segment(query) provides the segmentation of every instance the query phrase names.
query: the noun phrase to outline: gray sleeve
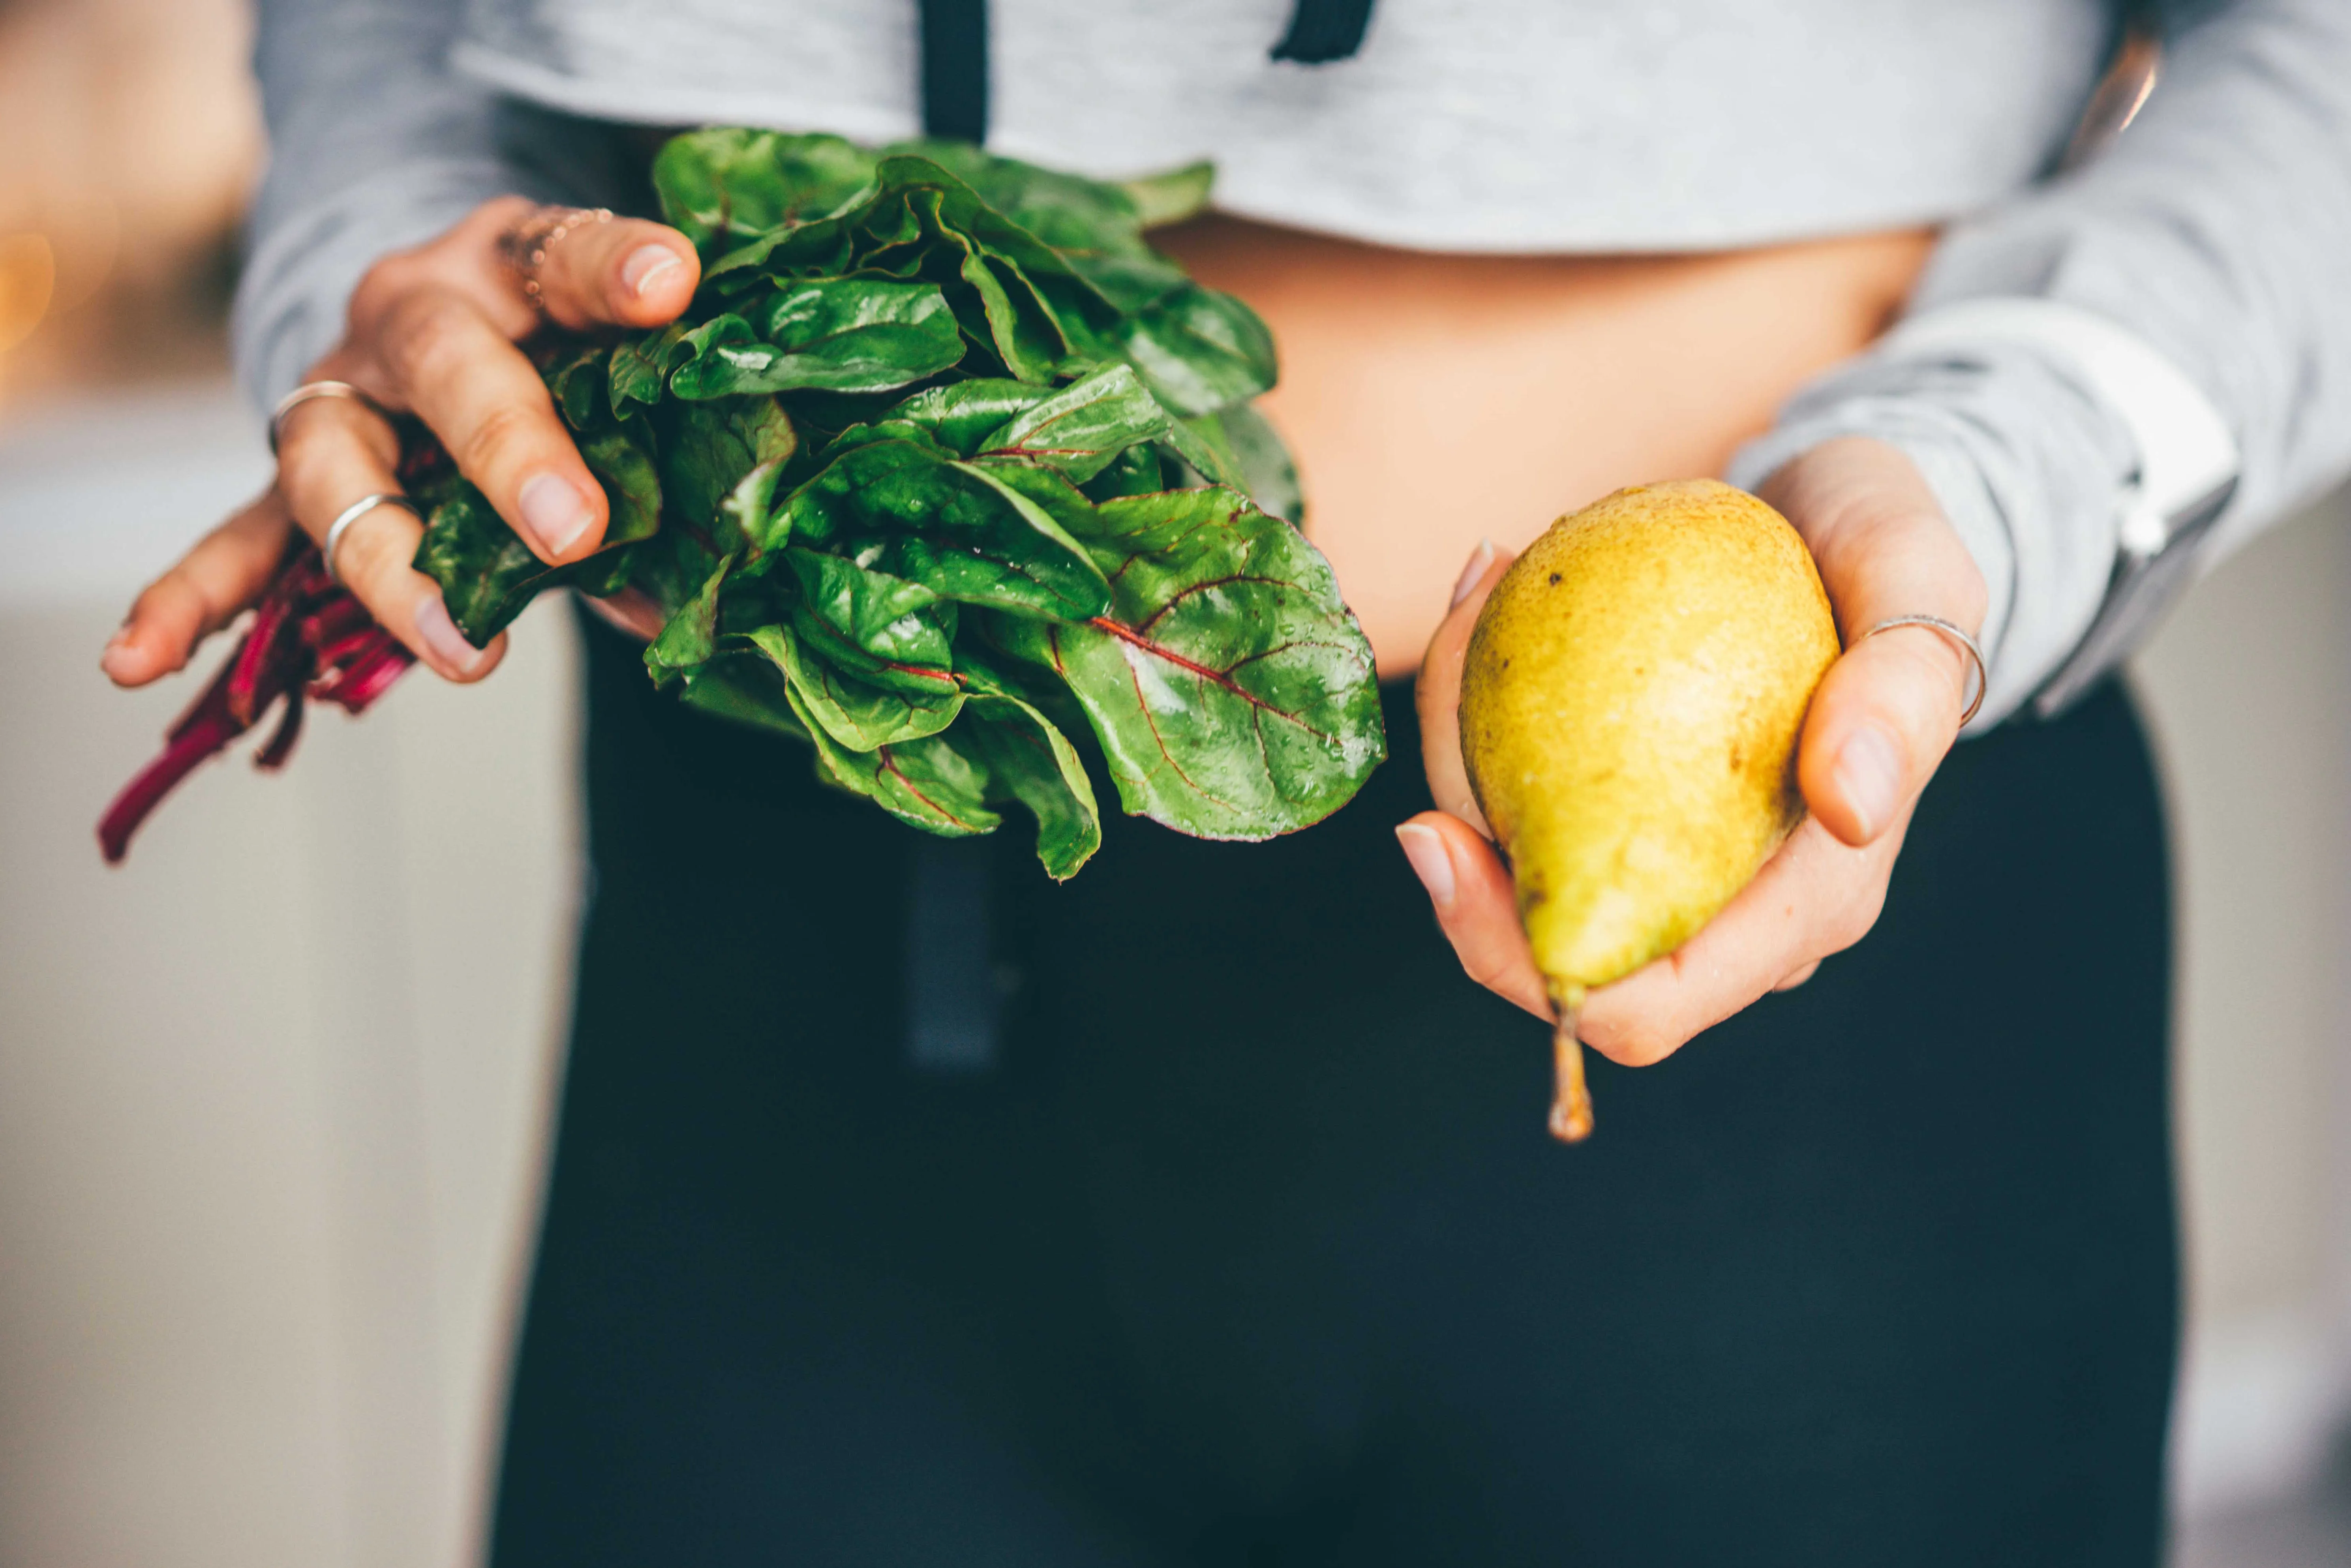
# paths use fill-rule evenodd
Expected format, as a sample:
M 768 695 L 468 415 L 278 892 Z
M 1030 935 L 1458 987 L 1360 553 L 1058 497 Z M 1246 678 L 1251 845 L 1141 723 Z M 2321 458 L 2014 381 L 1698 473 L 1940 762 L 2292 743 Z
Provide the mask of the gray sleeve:
M 517 192 L 556 200 L 546 182 L 499 152 L 496 95 L 450 73 L 445 61 L 463 10 L 461 0 L 260 0 L 256 59 L 273 153 L 250 226 L 249 253 L 234 307 L 232 338 L 239 378 L 248 394 L 265 406 L 298 382 L 304 369 L 341 338 L 349 296 L 367 268 L 387 253 L 424 242 L 490 196 Z
M 2101 158 L 1949 231 L 1909 306 L 1915 315 L 1971 298 L 2018 295 L 2056 300 L 2124 327 L 2181 370 L 2232 427 L 2242 466 L 2232 501 L 2196 549 L 2205 565 L 2351 469 L 2351 6 L 2343 0 L 2241 0 L 2230 5 L 2171 5 L 2159 83 L 2131 129 Z M 1873 355 L 1850 362 L 1798 394 L 1774 430 L 1739 454 L 1730 477 L 1750 486 L 1795 453 L 1839 434 L 1872 434 L 1904 447 L 1919 465 L 1983 568 L 1992 598 L 1984 634 L 1992 681 L 1978 730 L 2015 710 L 2065 664 L 2103 608 L 2116 574 L 2120 504 L 2139 462 L 2131 429 L 2058 358 L 2015 343 Z M 2111 664 L 2128 642 L 2100 637 L 2095 656 Z M 2152 576 L 2125 592 L 2158 594 L 2174 573 Z

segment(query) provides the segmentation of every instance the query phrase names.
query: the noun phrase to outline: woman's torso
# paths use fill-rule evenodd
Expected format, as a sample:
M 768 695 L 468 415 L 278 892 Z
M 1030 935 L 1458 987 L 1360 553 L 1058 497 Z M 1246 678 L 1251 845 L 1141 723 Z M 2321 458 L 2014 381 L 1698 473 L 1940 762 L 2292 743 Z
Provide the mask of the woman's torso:
M 1239 295 L 1265 315 L 1281 349 L 1282 382 L 1265 405 L 1299 455 L 1313 537 L 1332 558 L 1388 675 L 1410 670 L 1444 606 L 1443 589 L 1480 535 L 1520 544 L 1558 515 L 1625 483 L 1714 472 L 1802 382 L 1866 345 L 1898 308 L 1926 260 L 1935 224 L 2013 191 L 2047 165 L 2077 119 L 2115 30 L 2113 0 L 1798 0 L 1761 11 L 1733 0 L 1586 0 L 1572 7 L 1515 0 L 1379 0 L 1357 56 L 1311 68 L 1269 58 L 1296 0 L 992 0 L 987 8 L 990 149 L 1103 176 L 1215 159 L 1218 215 L 1155 236 L 1207 282 Z M 641 124 L 740 121 L 884 140 L 919 130 L 915 0 L 675 0 L 651 13 L 636 0 L 473 0 L 454 56 L 460 68 L 550 109 Z
M 1446 606 L 1444 591 L 1481 535 L 1518 548 L 1558 516 L 1625 484 L 1719 472 L 1736 444 L 1766 428 L 1776 406 L 1806 379 L 1866 345 L 1899 307 L 1932 245 L 1925 229 L 1693 256 L 1512 257 L 1442 256 L 1379 247 L 1214 217 L 1154 236 L 1205 281 L 1239 295 L 1266 317 L 1280 350 L 1281 382 L 1261 405 L 1293 446 L 1307 498 L 1309 534 L 1331 559 L 1388 677 L 1410 671 Z

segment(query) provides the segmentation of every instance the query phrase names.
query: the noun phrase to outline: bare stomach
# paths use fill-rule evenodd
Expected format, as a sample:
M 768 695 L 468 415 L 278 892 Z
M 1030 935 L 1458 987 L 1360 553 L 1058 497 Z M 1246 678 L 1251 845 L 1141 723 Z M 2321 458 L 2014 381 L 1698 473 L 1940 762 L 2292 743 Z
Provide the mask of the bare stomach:
M 1388 677 L 1415 669 L 1462 563 L 1482 537 L 1517 549 L 1562 515 L 1626 484 L 1718 474 L 1739 444 L 1767 427 L 1775 408 L 1804 381 L 1876 338 L 1906 297 L 1933 242 L 1929 231 L 1909 231 L 1719 255 L 1625 257 L 1448 256 L 1390 250 L 1221 217 L 1156 232 L 1153 239 L 1207 283 L 1242 297 L 1266 319 L 1280 343 L 1281 382 L 1261 405 L 1293 447 L 1308 501 L 1308 533 L 1329 557 Z

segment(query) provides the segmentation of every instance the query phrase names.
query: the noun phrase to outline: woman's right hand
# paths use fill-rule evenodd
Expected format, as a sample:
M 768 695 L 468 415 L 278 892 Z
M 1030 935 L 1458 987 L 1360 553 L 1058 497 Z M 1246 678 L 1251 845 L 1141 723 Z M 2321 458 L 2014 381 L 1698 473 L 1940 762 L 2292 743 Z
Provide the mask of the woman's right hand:
M 349 382 L 390 409 L 416 414 L 529 549 L 550 566 L 575 560 L 598 549 L 609 520 L 607 499 L 576 449 L 535 367 L 517 344 L 547 322 L 569 330 L 661 326 L 683 313 L 700 278 L 697 254 L 682 234 L 661 225 L 626 218 L 581 222 L 548 245 L 536 269 L 523 258 L 551 221 L 549 211 L 518 195 L 488 201 L 434 242 L 380 260 L 353 291 L 345 340 L 309 370 L 308 379 Z M 141 595 L 100 660 L 103 670 L 120 685 L 138 687 L 184 666 L 197 644 L 256 600 L 272 579 L 294 526 L 316 539 L 357 498 L 396 490 L 397 438 L 385 419 L 350 399 L 311 398 L 283 420 L 277 480 L 266 494 L 202 540 Z M 423 526 L 403 509 L 378 506 L 346 529 L 334 562 L 342 580 L 376 619 L 435 672 L 455 682 L 479 679 L 498 663 L 505 638 L 477 651 L 457 631 L 433 580 L 411 567 Z M 524 289 L 525 277 L 536 277 L 544 309 Z

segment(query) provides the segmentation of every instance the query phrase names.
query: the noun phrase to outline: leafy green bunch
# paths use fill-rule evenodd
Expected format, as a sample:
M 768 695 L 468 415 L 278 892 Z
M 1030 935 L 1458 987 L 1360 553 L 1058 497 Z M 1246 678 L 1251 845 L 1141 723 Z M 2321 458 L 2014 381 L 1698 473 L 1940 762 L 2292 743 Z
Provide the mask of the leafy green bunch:
M 673 139 L 653 166 L 664 214 L 703 251 L 705 278 L 687 314 L 667 329 L 558 348 L 542 367 L 556 402 L 611 502 L 607 543 L 587 559 L 551 570 L 535 559 L 471 486 L 450 473 L 419 487 L 430 518 L 415 563 L 442 585 L 455 622 L 478 645 L 547 587 L 648 593 L 667 617 L 644 658 L 653 680 L 701 709 L 807 740 L 820 777 L 935 834 L 987 833 L 1016 802 L 1036 818 L 1039 859 L 1056 879 L 1074 874 L 1101 840 L 1095 788 L 1071 736 L 1091 729 L 1123 809 L 1200 837 L 1258 840 L 1312 824 L 1346 801 L 1385 754 L 1372 655 L 1322 558 L 1296 529 L 1297 484 L 1278 436 L 1248 405 L 1276 377 L 1270 336 L 1244 304 L 1196 284 L 1143 239 L 1145 225 L 1197 210 L 1207 191 L 1205 167 L 1125 186 L 1085 181 L 939 141 L 872 151 L 831 137 L 714 129 Z

